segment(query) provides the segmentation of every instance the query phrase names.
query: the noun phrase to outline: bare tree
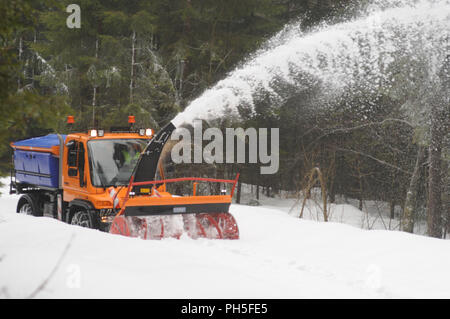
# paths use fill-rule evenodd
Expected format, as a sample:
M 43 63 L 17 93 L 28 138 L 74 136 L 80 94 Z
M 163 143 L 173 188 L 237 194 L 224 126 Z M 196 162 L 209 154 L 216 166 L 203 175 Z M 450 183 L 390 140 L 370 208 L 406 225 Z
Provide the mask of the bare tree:
M 136 34 L 135 30 L 133 30 L 132 37 L 132 41 L 131 60 L 131 65 L 130 84 L 129 86 L 130 90 L 130 103 L 133 103 L 133 97 L 134 79 L 135 74 L 134 69 L 135 63 L 135 59 L 136 53 L 135 55 L 136 47 L 135 49 L 136 39 Z
M 409 188 L 407 192 L 403 213 L 402 224 L 402 231 L 413 233 L 415 216 L 415 212 L 419 187 L 420 168 L 422 163 L 424 159 L 425 151 L 425 146 L 419 146 L 414 169 L 413 174 L 411 178 Z

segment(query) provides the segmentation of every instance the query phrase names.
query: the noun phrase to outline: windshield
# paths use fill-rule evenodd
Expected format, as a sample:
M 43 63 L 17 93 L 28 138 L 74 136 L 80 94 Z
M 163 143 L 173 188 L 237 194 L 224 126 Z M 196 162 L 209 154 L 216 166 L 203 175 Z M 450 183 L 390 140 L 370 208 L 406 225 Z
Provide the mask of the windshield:
M 129 181 L 132 172 L 138 161 L 140 154 L 145 148 L 148 142 L 148 139 L 121 139 L 109 140 L 106 139 L 102 140 L 92 140 L 88 142 L 89 158 L 92 186 L 105 187 L 121 185 L 126 185 Z

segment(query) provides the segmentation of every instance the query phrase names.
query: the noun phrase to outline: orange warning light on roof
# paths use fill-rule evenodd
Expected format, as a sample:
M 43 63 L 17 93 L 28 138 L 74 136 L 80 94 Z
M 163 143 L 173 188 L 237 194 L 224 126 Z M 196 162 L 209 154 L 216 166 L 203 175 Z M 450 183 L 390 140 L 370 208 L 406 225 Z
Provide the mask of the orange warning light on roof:
M 72 116 L 67 116 L 67 124 L 74 124 L 74 117 Z

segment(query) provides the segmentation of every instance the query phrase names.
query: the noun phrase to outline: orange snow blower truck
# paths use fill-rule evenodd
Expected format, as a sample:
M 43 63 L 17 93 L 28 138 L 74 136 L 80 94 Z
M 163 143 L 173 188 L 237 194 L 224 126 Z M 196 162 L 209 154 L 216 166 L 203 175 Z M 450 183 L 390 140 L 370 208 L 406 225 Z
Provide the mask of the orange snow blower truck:
M 107 231 L 111 233 L 146 239 L 159 239 L 169 237 L 180 238 L 184 233 L 192 238 L 239 239 L 239 231 L 234 217 L 228 212 L 238 177 L 233 180 L 189 177 L 165 179 L 163 166 L 160 157 L 164 146 L 175 129 L 171 122 L 156 134 L 150 129 L 133 129 L 134 117 L 130 115 L 128 128 L 115 128 L 108 132 L 101 130 L 91 130 L 87 133 L 72 133 L 67 135 L 53 134 L 11 143 L 14 152 L 13 159 L 14 167 L 11 172 L 10 193 L 22 194 L 17 204 L 17 213 L 52 217 L 71 224 Z M 197 184 L 202 182 L 230 184 L 229 191 L 223 189 L 220 194 L 203 196 L 196 195 Z M 167 191 L 168 184 L 186 182 L 193 182 L 193 192 L 184 196 L 173 195 Z M 68 123 L 73 123 L 73 117 L 68 117 Z

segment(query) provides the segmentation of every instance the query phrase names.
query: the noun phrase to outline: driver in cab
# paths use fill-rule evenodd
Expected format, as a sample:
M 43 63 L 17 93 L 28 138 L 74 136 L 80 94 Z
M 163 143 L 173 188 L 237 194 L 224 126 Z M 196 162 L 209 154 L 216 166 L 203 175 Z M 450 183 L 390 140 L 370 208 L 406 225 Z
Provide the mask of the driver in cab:
M 115 158 L 119 168 L 126 166 L 134 166 L 137 162 L 142 151 L 138 144 L 134 144 L 130 145 L 116 145 L 116 148 L 114 154 L 114 158 Z

